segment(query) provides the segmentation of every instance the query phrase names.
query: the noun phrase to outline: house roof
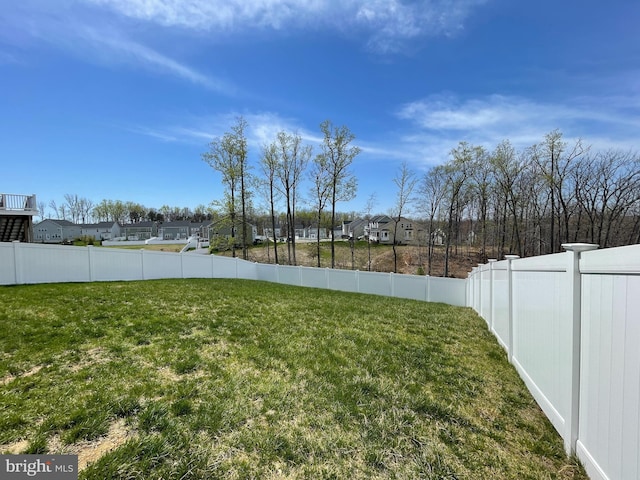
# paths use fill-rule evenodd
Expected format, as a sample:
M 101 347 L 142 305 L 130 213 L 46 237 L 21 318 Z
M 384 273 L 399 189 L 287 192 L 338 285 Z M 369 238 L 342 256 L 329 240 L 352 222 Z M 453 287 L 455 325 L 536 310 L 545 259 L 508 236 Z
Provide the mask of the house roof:
M 118 222 L 98 222 L 100 223 L 86 224 L 80 224 L 76 225 L 82 228 L 112 228 Z
M 67 220 L 51 219 L 46 219 L 33 226 L 35 226 L 40 225 L 44 223 L 52 223 L 54 224 L 62 227 L 67 226 L 74 226 L 76 225 L 72 222 Z

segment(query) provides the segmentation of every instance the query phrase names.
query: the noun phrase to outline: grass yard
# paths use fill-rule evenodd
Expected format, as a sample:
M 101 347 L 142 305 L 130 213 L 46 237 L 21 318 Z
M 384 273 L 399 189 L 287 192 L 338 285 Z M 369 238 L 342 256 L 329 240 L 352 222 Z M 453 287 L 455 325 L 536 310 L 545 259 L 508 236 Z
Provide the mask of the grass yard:
M 537 406 L 484 324 L 471 310 L 436 304 L 237 280 L 166 280 L 158 281 L 0 287 L 0 453 L 78 453 L 82 479 L 528 479 L 587 479 L 578 463 L 564 454 L 562 441 Z

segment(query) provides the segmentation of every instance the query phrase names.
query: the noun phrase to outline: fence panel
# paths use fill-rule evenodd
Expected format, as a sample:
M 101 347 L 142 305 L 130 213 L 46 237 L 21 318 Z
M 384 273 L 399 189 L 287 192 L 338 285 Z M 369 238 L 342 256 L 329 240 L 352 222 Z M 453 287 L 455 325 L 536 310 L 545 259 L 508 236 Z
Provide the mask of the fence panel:
M 466 285 L 458 279 L 453 278 L 433 277 L 429 277 L 429 301 L 444 303 L 455 306 L 466 306 Z
M 427 300 L 427 295 L 428 283 L 431 277 L 412 275 L 392 275 L 391 279 L 393 283 L 394 296 L 400 298 L 404 298 L 425 301 Z
M 391 288 L 390 277 L 388 273 L 376 272 L 367 272 L 359 272 L 359 290 L 361 293 L 391 296 Z
M 480 280 L 482 284 L 480 303 L 480 316 L 485 319 L 490 327 L 491 323 L 491 284 L 492 273 L 491 270 L 491 264 L 481 266 L 480 271 Z
M 280 283 L 297 286 L 300 286 L 300 271 L 299 267 L 293 266 L 287 266 L 281 265 L 276 267 L 278 271 L 278 282 Z
M 129 250 L 122 250 L 102 248 L 93 248 L 92 276 L 94 280 L 101 281 L 134 280 L 139 280 L 143 279 L 143 259 L 141 251 Z M 72 247 L 61 247 L 64 248 L 74 248 Z M 85 247 L 76 247 L 82 249 Z
M 306 267 L 300 267 L 300 274 L 301 286 L 316 288 L 327 288 L 327 279 L 328 274 L 326 269 Z
M 492 303 L 492 314 L 491 312 L 492 323 L 491 327 L 494 334 L 502 346 L 508 350 L 509 334 L 509 299 L 507 261 L 493 263 L 493 269 L 492 290 L 493 294 Z
M 0 243 L 0 285 L 10 285 L 18 282 L 15 269 L 14 245 L 10 243 Z
M 541 407 L 561 435 L 566 435 L 566 421 L 570 413 L 571 373 L 571 353 L 570 349 L 571 331 L 566 276 L 565 272 L 529 272 L 513 271 L 514 343 L 513 362 Z
M 587 274 L 583 276 L 582 313 L 582 370 L 580 388 L 580 417 L 577 453 L 592 478 L 627 479 L 640 479 L 640 314 L 640 276 Z
M 151 251 L 140 250 L 143 260 L 143 279 L 181 278 L 183 277 L 181 255 L 181 253 Z
M 213 278 L 213 256 L 196 254 L 184 254 L 186 255 L 181 255 L 183 276 L 185 278 Z
M 355 271 L 331 269 L 328 273 L 328 279 L 327 288 L 329 289 L 350 292 L 359 292 L 357 273 L 359 273 Z
M 238 278 L 238 259 L 234 258 L 212 255 L 211 261 L 213 262 L 212 271 L 212 278 Z
M 76 282 L 90 281 L 89 259 L 87 249 L 77 249 L 56 245 L 19 244 L 20 248 L 16 248 L 18 270 L 17 274 L 18 280 L 24 283 Z

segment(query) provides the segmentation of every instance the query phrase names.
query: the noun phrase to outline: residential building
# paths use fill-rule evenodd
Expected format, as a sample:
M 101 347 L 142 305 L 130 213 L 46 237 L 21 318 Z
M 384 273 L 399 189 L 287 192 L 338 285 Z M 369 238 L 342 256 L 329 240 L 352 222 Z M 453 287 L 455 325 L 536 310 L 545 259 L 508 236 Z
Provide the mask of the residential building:
M 46 219 L 33 226 L 34 234 L 34 242 L 39 243 L 56 243 L 56 244 L 73 241 L 81 236 L 81 227 L 67 220 L 50 219 Z

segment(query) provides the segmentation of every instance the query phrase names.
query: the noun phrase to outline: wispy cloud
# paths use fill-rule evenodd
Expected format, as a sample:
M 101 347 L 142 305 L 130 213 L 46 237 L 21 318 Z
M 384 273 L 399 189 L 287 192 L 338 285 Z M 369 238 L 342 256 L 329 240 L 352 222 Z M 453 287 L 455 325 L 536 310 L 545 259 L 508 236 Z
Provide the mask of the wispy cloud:
M 464 100 L 454 95 L 434 95 L 423 99 L 403 105 L 398 111 L 398 118 L 409 121 L 413 126 L 411 133 L 404 136 L 403 141 L 411 150 L 422 153 L 422 158 L 429 163 L 437 163 L 446 159 L 449 151 L 460 141 L 464 140 L 491 149 L 506 138 L 518 148 L 524 148 L 541 141 L 545 134 L 559 128 L 567 138 L 581 138 L 599 148 L 639 148 L 636 132 L 640 129 L 638 97 L 628 97 L 624 103 L 615 98 L 579 97 L 560 103 L 539 102 L 525 97 L 494 95 Z
M 137 65 L 141 64 L 168 74 L 179 77 L 193 83 L 221 93 L 232 94 L 236 89 L 227 83 L 206 75 L 151 48 L 132 40 L 113 31 L 99 30 L 92 28 L 81 28 L 77 32 L 84 40 L 90 42 L 103 51 L 107 49 L 110 53 L 109 58 L 111 62 L 120 62 L 133 63 Z
M 299 134 L 305 141 L 311 144 L 318 144 L 321 140 L 320 136 L 305 129 L 297 120 L 284 117 L 274 112 L 228 112 L 205 117 L 191 118 L 185 118 L 178 124 L 159 126 L 139 126 L 127 127 L 129 131 L 159 139 L 163 141 L 205 145 L 207 143 L 223 136 L 235 124 L 238 117 L 242 116 L 248 124 L 245 133 L 250 148 L 255 151 L 259 151 L 263 145 L 273 142 L 280 131 Z
M 81 8 L 73 8 L 74 2 L 66 2 L 59 0 L 53 0 L 49 3 L 38 0 L 24 0 L 24 4 L 14 6 L 10 5 L 0 13 L 0 39 L 4 37 L 5 42 L 27 48 L 39 43 L 48 45 L 66 51 L 90 61 L 108 65 L 120 65 L 124 64 L 137 68 L 143 68 L 182 79 L 210 90 L 229 95 L 237 93 L 236 88 L 229 83 L 198 70 L 174 58 L 170 55 L 136 40 L 134 32 L 107 21 L 102 21 L 96 12 Z M 7 55 L 5 60 L 13 58 Z M 0 52 L 0 63 L 3 56 Z
M 321 28 L 352 32 L 354 28 L 362 30 L 371 49 L 382 52 L 397 51 L 405 40 L 425 36 L 454 34 L 463 28 L 464 22 L 474 10 L 489 0 L 429 0 L 410 2 L 402 0 L 177 0 L 83 0 L 87 3 L 107 8 L 124 16 L 165 26 L 214 32 L 228 32 L 251 29 L 270 29 Z

